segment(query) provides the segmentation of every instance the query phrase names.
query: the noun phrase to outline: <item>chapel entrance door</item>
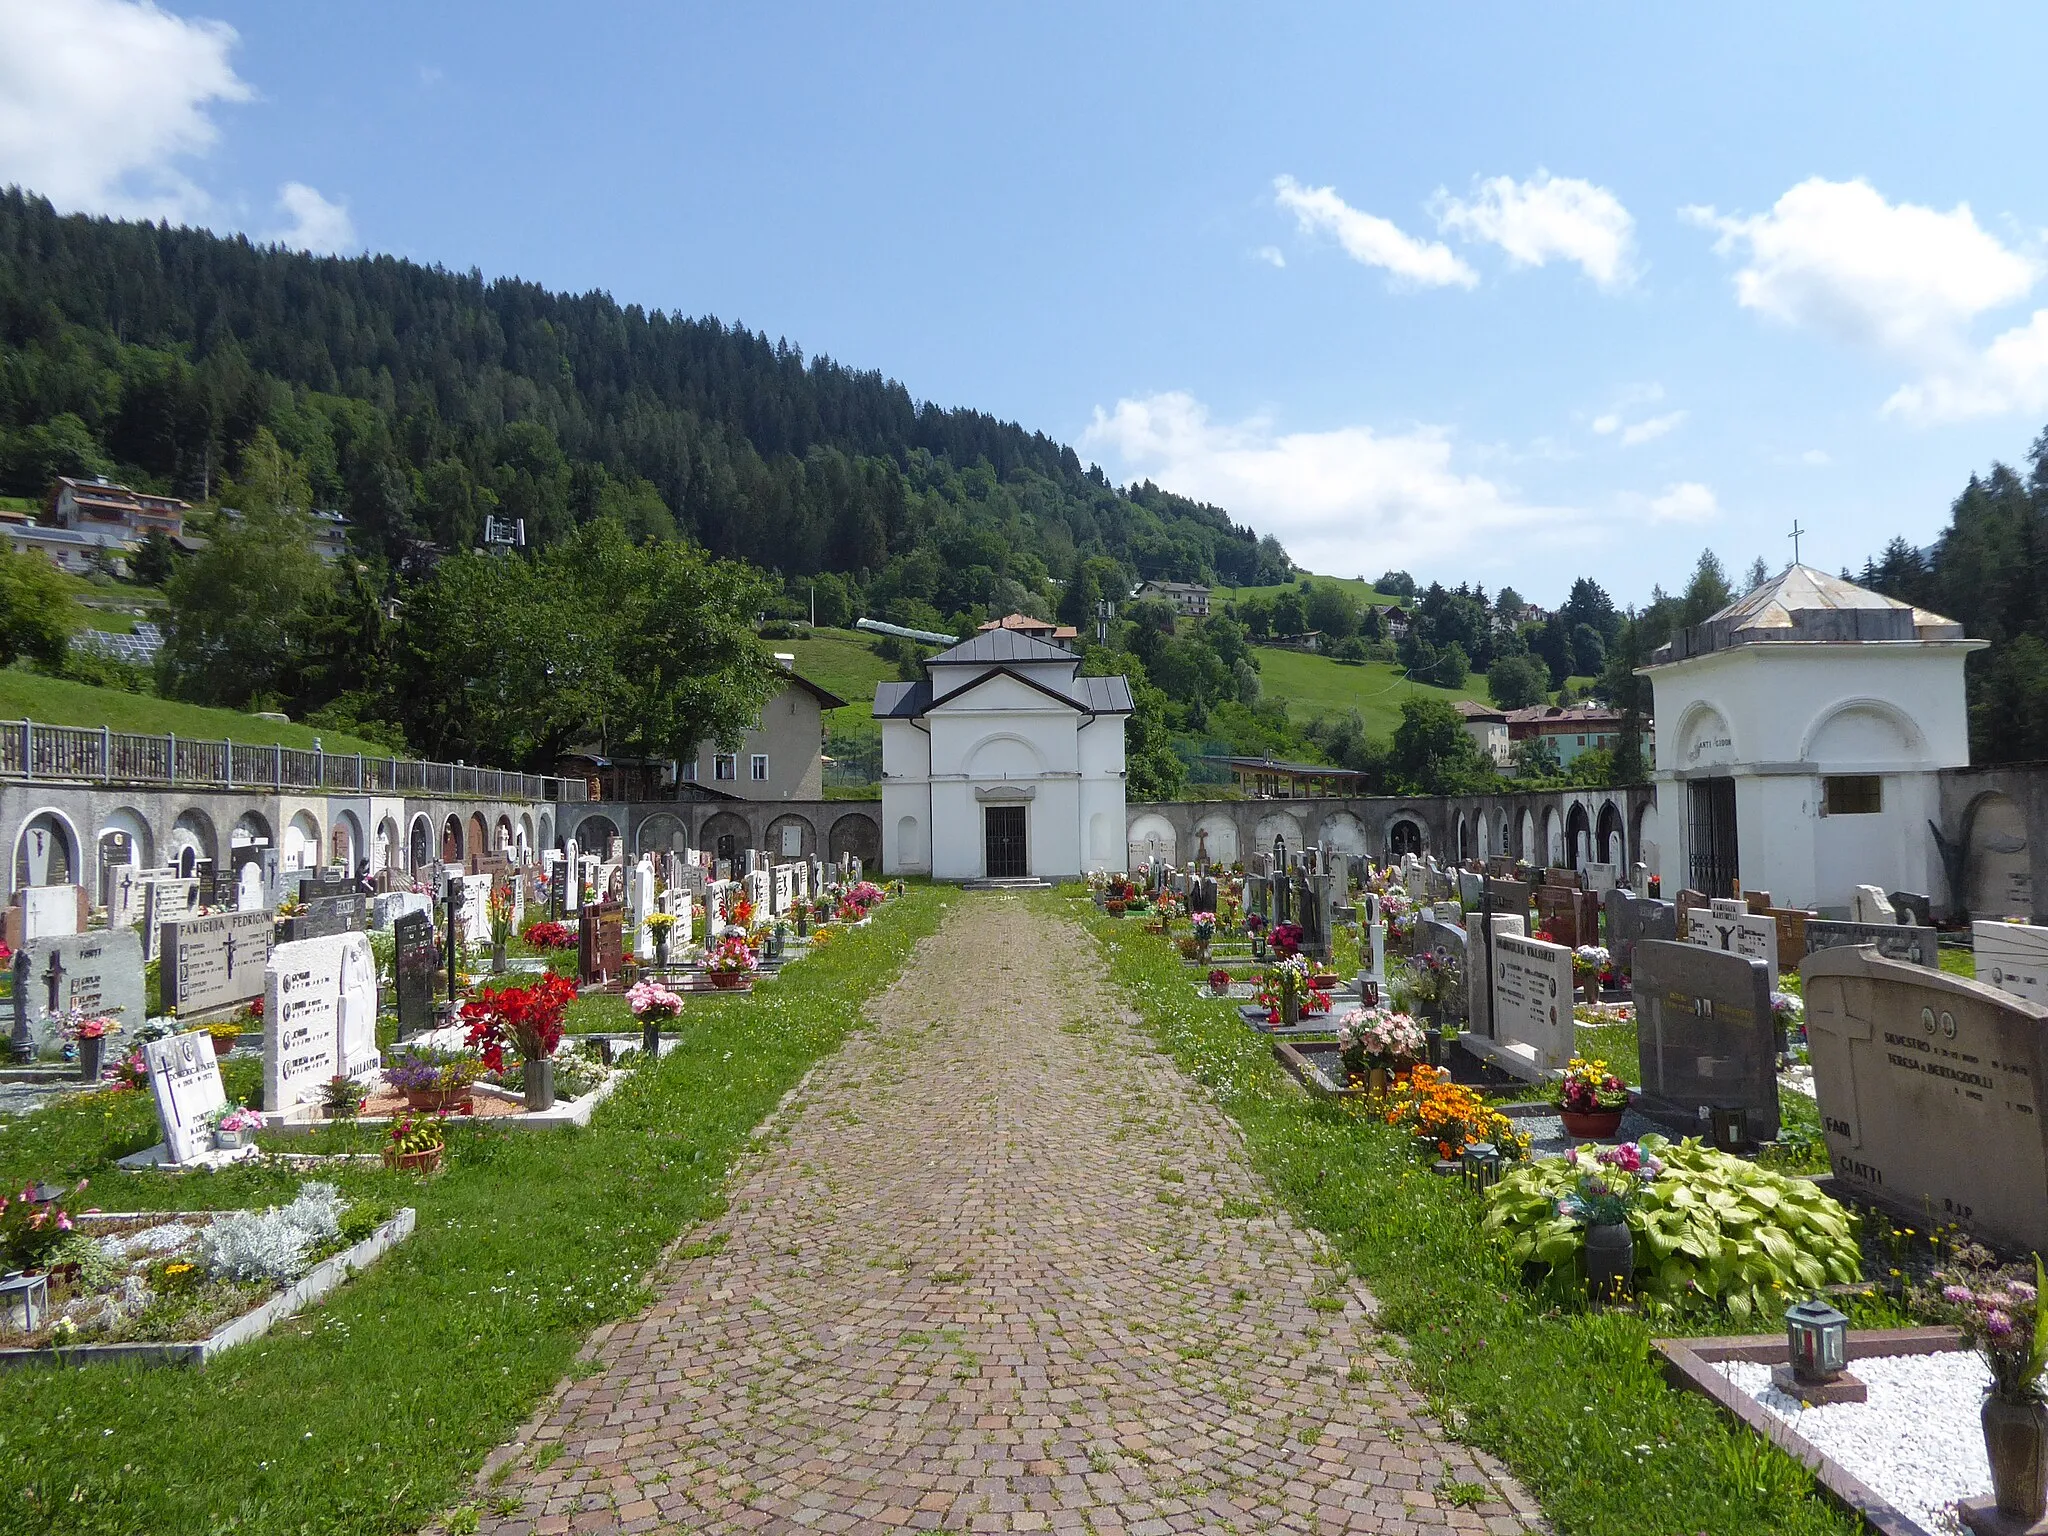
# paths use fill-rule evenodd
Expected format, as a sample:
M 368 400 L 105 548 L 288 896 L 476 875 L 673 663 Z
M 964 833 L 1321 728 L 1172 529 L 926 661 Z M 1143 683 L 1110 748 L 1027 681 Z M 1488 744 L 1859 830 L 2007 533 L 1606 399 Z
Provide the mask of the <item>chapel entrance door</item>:
M 1732 897 L 1739 874 L 1735 782 L 1727 776 L 1693 780 L 1688 785 L 1690 831 L 1691 879 L 1693 888 L 1711 897 Z
M 1026 808 L 1021 805 L 991 805 L 984 808 L 986 877 L 994 879 L 1022 878 L 1028 875 L 1028 857 L 1026 837 Z

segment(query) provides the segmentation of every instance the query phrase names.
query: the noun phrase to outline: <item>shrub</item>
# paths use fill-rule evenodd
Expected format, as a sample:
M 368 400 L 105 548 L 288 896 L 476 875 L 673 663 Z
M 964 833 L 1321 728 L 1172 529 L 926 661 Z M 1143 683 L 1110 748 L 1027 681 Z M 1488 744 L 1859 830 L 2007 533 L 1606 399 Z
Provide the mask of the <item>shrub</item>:
M 1663 1175 L 1645 1183 L 1627 1219 L 1634 1239 L 1637 1288 L 1649 1299 L 1674 1308 L 1702 1300 L 1722 1305 L 1737 1319 L 1774 1317 L 1784 1297 L 1858 1279 L 1860 1266 L 1853 1216 L 1810 1182 L 1779 1174 L 1704 1146 L 1695 1137 L 1675 1146 L 1650 1135 L 1641 1144 L 1665 1163 Z M 1555 1267 L 1575 1262 L 1583 1244 L 1583 1228 L 1559 1207 L 1583 1173 L 1570 1159 L 1548 1159 L 1515 1168 L 1490 1193 L 1482 1228 L 1502 1243 L 1510 1259 Z

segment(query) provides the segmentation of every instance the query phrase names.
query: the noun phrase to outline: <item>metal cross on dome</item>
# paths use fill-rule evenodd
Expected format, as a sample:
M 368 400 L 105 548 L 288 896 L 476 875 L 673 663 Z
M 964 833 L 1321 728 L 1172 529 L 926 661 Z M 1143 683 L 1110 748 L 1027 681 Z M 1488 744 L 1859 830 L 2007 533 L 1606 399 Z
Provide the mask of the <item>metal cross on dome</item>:
M 1803 533 L 1808 530 L 1803 530 L 1796 519 L 1791 533 L 1787 536 L 1794 542 L 1795 548 L 1794 565 L 1800 563 L 1799 541 Z

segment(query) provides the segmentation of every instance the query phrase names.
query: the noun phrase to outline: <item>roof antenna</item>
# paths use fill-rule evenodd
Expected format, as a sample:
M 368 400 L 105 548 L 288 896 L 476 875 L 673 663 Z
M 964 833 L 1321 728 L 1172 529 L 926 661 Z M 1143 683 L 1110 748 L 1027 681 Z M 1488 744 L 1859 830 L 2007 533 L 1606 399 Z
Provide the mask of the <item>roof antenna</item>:
M 1794 565 L 1798 565 L 1800 561 L 1799 541 L 1802 535 L 1806 530 L 1801 529 L 1796 518 L 1794 525 L 1789 536 L 1794 543 L 1795 548 Z

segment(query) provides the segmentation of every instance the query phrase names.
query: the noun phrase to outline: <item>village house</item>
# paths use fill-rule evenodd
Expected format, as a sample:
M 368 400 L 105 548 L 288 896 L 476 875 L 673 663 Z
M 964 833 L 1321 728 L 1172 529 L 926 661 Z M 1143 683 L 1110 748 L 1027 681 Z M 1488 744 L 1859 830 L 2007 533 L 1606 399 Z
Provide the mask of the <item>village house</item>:
M 139 544 L 154 530 L 174 540 L 181 539 L 190 504 L 177 498 L 139 492 L 99 477 L 88 479 L 58 476 L 45 497 L 45 522 L 48 526 L 106 536 L 119 545 Z
M 1483 756 L 1497 768 L 1509 768 L 1512 760 L 1512 744 L 1509 732 L 1507 713 L 1490 705 L 1467 699 L 1454 700 L 1453 706 Z
M 1148 580 L 1140 585 L 1134 595 L 1138 598 L 1158 598 L 1173 602 L 1183 616 L 1207 617 L 1210 611 L 1211 588 L 1197 583 L 1163 580 Z
M 1506 721 L 1510 751 L 1525 740 L 1548 739 L 1556 746 L 1560 766 L 1568 766 L 1587 751 L 1613 750 L 1618 744 L 1622 719 L 1621 712 L 1597 706 L 1562 707 L 1554 705 L 1539 705 L 1507 712 Z
M 1014 612 L 1001 618 L 986 622 L 978 626 L 980 633 L 1001 630 L 1021 634 L 1044 642 L 1064 645 L 1076 640 L 1079 632 L 1073 627 Z

